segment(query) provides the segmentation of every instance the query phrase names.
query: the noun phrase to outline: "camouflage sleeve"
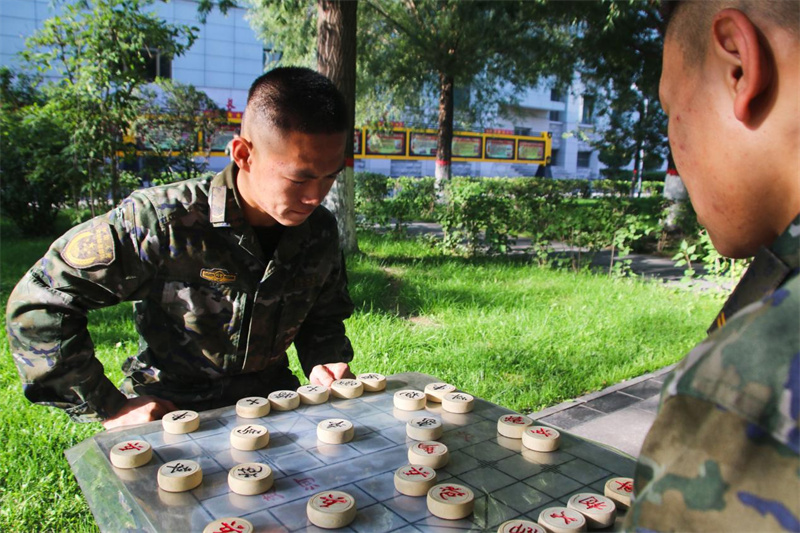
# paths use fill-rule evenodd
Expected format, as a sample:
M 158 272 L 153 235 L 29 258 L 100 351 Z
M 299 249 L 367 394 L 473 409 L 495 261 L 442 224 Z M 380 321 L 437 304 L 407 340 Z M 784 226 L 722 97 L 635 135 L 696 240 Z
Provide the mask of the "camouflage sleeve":
M 625 520 L 625 531 L 800 531 L 800 349 L 800 277 L 796 276 L 762 301 L 744 308 L 705 341 L 692 350 L 669 377 L 664 388 L 662 406 L 642 448 L 635 476 L 635 500 Z
M 325 282 L 320 294 L 303 323 L 294 341 L 304 373 L 308 376 L 315 365 L 337 362 L 350 362 L 353 357 L 353 350 L 350 342 L 345 333 L 344 320 L 351 316 L 354 306 L 348 293 L 345 261 L 343 254 L 340 254 L 340 260 Z
M 150 234 L 146 231 L 132 231 L 134 206 L 129 199 L 120 208 L 77 226 L 55 241 L 43 258 L 28 271 L 10 295 L 7 308 L 7 329 L 11 350 L 22 381 L 24 394 L 32 402 L 64 409 L 73 420 L 83 422 L 102 420 L 114 415 L 127 399 L 104 374 L 103 364 L 95 357 L 93 344 L 87 329 L 87 315 L 89 310 L 112 306 L 135 295 L 149 277 L 150 263 L 139 259 L 147 251 L 138 236 Z

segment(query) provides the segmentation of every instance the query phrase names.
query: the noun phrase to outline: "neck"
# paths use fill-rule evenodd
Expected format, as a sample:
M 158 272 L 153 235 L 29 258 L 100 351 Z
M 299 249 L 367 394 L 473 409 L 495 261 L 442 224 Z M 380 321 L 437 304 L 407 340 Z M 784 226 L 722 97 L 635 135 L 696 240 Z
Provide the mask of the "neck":
M 273 217 L 262 211 L 252 199 L 255 196 L 251 194 L 251 186 L 252 182 L 250 174 L 240 168 L 234 183 L 242 204 L 243 215 L 248 224 L 255 227 L 267 227 L 276 226 L 277 222 Z

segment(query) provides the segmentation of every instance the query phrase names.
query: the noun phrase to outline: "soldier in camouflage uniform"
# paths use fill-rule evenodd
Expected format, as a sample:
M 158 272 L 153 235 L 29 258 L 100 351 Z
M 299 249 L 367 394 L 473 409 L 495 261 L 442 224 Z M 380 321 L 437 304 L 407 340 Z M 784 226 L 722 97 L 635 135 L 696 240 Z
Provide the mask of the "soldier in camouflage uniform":
M 769 2 L 763 0 L 664 3 L 666 30 L 660 97 L 669 118 L 669 137 L 675 161 L 696 210 L 718 250 L 729 257 L 756 257 L 712 326 L 709 337 L 689 353 L 665 382 L 659 412 L 639 457 L 634 484 L 635 499 L 624 524 L 627 531 L 800 531 L 800 214 L 800 3 L 796 0 Z
M 287 348 L 294 342 L 303 370 L 313 383 L 329 384 L 334 379 L 352 376 L 347 365 L 353 354 L 343 323 L 352 311 L 334 216 L 319 205 L 342 169 L 348 121 L 345 100 L 328 79 L 308 69 L 281 68 L 263 75 L 251 87 L 242 132 L 232 147 L 234 162 L 218 175 L 137 191 L 112 211 L 76 227 L 57 240 L 15 288 L 8 302 L 7 331 L 26 397 L 32 402 L 63 408 L 76 421 L 104 420 L 106 428 L 152 420 L 175 408 L 203 409 L 231 404 L 243 397 L 299 386 L 288 367 Z M 140 338 L 140 352 L 124 364 L 126 377 L 120 391 L 105 375 L 87 331 L 87 312 L 126 301 L 135 301 L 135 319 Z

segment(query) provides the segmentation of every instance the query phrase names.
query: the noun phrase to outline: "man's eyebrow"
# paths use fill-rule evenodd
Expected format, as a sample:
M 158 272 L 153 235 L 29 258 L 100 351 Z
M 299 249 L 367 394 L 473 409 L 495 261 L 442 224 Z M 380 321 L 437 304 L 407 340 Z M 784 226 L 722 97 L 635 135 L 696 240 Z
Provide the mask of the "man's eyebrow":
M 318 176 L 311 172 L 307 170 L 300 170 L 294 175 L 301 179 L 318 179 Z M 345 167 L 344 162 L 337 170 L 323 177 L 328 177 L 333 176 L 341 172 Z

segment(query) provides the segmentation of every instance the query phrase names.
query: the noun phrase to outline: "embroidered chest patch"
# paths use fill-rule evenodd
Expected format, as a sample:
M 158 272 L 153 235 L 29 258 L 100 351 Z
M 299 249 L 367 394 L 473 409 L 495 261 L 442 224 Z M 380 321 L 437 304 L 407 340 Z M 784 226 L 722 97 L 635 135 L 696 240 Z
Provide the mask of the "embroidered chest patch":
M 219 283 L 230 283 L 235 281 L 237 277 L 236 275 L 231 273 L 224 269 L 201 269 L 200 276 L 204 279 L 214 282 Z

